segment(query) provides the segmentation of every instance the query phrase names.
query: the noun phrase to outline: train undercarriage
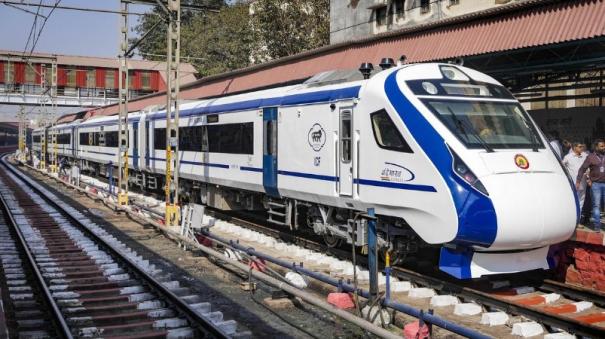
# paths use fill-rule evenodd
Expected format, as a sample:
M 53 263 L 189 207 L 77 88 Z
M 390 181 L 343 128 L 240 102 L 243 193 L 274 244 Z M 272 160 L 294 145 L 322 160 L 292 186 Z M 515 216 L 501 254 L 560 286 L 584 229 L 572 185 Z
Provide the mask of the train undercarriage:
M 293 233 L 306 229 L 322 237 L 328 247 L 339 247 L 345 244 L 363 248 L 367 246 L 367 219 L 363 217 L 366 212 L 335 207 L 286 198 L 273 198 L 261 193 L 242 190 L 180 178 L 179 183 L 179 199 L 181 204 L 195 203 L 225 211 L 266 212 L 268 222 L 279 226 L 289 228 Z M 376 220 L 377 224 L 379 254 L 384 258 L 389 251 L 390 264 L 395 265 L 404 261 L 407 257 L 416 253 L 422 248 L 431 246 L 421 240 L 403 219 L 379 215 Z M 161 198 L 164 193 L 164 176 L 147 172 L 129 169 L 129 188 Z M 82 171 L 98 178 L 114 178 L 115 183 L 118 171 L 117 167 L 90 161 L 69 159 L 73 163 L 77 163 Z

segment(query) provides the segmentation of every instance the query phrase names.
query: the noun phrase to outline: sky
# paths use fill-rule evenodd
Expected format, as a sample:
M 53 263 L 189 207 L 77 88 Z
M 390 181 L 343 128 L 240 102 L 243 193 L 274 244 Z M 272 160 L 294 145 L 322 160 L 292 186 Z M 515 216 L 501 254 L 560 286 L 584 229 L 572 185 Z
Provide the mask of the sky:
M 42 52 L 71 55 L 106 57 L 117 57 L 119 49 L 119 26 L 120 16 L 116 14 L 106 14 L 56 9 L 48 19 L 34 50 L 36 52 Z M 0 3 L 0 49 L 22 51 L 26 49 L 26 44 L 35 16 Z M 120 10 L 120 0 L 62 0 L 60 6 L 82 7 L 111 10 Z M 142 13 L 150 10 L 150 7 L 142 5 L 130 5 L 130 11 Z M 129 24 L 132 28 L 136 24 L 138 16 L 129 16 Z M 41 8 L 40 14 L 46 15 L 52 10 L 49 8 Z M 54 5 L 56 0 L 43 0 L 43 4 Z M 36 13 L 37 7 L 21 7 Z M 30 3 L 39 3 L 39 0 L 24 0 Z M 43 18 L 38 17 L 38 30 Z M 26 51 L 31 51 L 31 42 Z M 130 32 L 128 36 L 133 37 L 134 33 Z

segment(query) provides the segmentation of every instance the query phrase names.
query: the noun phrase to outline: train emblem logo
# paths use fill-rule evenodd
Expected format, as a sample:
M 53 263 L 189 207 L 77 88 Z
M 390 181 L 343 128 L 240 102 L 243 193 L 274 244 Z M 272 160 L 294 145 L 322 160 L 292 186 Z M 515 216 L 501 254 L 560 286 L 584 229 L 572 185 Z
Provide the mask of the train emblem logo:
M 314 151 L 318 152 L 322 149 L 325 144 L 326 140 L 326 132 L 319 123 L 315 123 L 309 131 L 308 136 L 308 140 L 309 144 Z
M 414 180 L 415 174 L 410 170 L 400 165 L 388 162 L 385 162 L 385 165 L 381 173 L 380 177 L 382 181 L 393 182 L 406 182 Z
M 518 155 L 515 155 L 514 159 L 516 166 L 524 170 L 529 168 L 529 162 L 525 156 L 521 154 L 516 154 Z

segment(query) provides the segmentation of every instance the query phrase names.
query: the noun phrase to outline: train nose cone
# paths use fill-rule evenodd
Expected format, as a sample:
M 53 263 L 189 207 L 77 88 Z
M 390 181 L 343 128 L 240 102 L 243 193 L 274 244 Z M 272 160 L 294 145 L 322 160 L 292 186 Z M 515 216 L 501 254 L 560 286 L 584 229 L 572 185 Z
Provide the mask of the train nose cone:
M 535 154 L 533 159 L 529 159 L 529 169 L 512 169 L 501 166 L 499 170 L 492 170 L 492 174 L 481 178 L 489 193 L 495 207 L 498 228 L 496 238 L 489 250 L 498 250 L 527 249 L 540 247 L 557 243 L 567 240 L 572 234 L 576 226 L 577 215 L 575 194 L 567 178 L 561 169 L 546 163 L 539 155 Z M 492 169 L 497 166 L 496 162 L 491 164 Z

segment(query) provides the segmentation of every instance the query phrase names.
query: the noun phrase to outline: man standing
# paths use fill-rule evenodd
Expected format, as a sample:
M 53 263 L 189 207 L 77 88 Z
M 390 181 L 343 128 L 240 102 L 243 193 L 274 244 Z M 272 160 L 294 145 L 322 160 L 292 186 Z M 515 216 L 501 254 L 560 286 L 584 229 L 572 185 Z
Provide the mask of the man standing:
M 602 206 L 601 202 L 605 195 L 605 140 L 600 139 L 595 142 L 595 151 L 588 156 L 580 168 L 576 181 L 576 188 L 579 190 L 582 178 L 587 169 L 589 170 L 588 178 L 587 182 L 591 189 L 593 203 L 592 214 L 594 229 L 596 231 L 600 231 L 601 227 L 600 212 Z
M 568 172 L 572 178 L 577 178 L 580 170 L 586 159 L 588 155 L 584 152 L 585 150 L 585 145 L 580 142 L 574 142 L 569 153 L 565 155 L 562 161 Z M 586 194 L 586 189 L 587 185 L 586 176 L 582 174 L 582 178 L 580 182 L 580 187 L 577 187 L 577 193 L 579 201 L 580 211 L 583 208 Z

